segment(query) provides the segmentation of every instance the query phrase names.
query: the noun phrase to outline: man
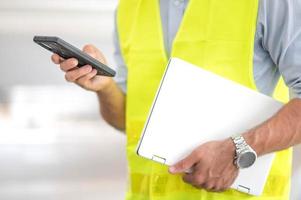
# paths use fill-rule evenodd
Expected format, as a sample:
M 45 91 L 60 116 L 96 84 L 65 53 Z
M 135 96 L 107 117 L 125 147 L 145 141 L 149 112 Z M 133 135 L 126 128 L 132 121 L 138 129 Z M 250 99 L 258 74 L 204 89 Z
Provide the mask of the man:
M 77 59 L 64 60 L 53 54 L 52 59 L 66 74 L 66 80 L 77 84 L 86 89 L 97 93 L 101 109 L 101 113 L 105 120 L 113 126 L 121 130 L 126 130 L 127 138 L 127 155 L 129 162 L 129 175 L 130 183 L 126 199 L 136 200 L 149 199 L 163 200 L 218 199 L 262 199 L 285 200 L 289 199 L 289 191 L 291 156 L 291 151 L 286 149 L 301 142 L 301 73 L 301 58 L 297 55 L 301 54 L 301 20 L 301 0 L 247 0 L 241 1 L 233 0 L 121 0 L 117 12 L 116 56 L 118 65 L 117 76 L 115 80 L 108 77 L 97 76 L 96 71 L 89 66 L 77 68 Z M 168 169 L 163 166 L 139 157 L 134 153 L 137 143 L 165 66 L 170 56 L 178 57 L 258 91 L 271 96 L 281 74 L 292 94 L 291 99 L 277 114 L 265 122 L 244 133 L 240 137 L 245 146 L 252 148 L 259 156 L 272 152 L 277 152 L 263 195 L 259 197 L 254 197 L 228 189 L 238 175 L 240 165 L 235 164 L 235 157 L 240 156 L 236 152 L 235 139 L 227 138 L 202 144 L 186 158 Z M 86 45 L 83 50 L 100 61 L 106 63 L 105 59 L 101 52 L 92 45 Z M 192 174 L 184 174 L 185 170 L 193 168 Z M 284 97 L 283 92 L 279 95 Z

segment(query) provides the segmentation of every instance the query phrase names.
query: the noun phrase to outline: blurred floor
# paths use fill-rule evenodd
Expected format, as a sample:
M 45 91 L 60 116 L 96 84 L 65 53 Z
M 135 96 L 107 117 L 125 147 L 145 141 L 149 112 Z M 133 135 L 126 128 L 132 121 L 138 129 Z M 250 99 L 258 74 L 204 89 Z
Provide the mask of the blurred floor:
M 0 169 L 0 200 L 37 200 L 43 199 L 64 200 L 68 199 L 77 200 L 82 199 L 89 200 L 100 199 L 113 200 L 124 199 L 126 176 L 125 145 L 125 136 L 107 125 L 98 115 L 98 106 L 95 95 L 74 86 L 45 86 L 41 87 L 16 87 L 5 94 L 7 101 L 0 108 L 0 158 L 1 162 Z M 3 92 L 0 96 L 4 96 Z

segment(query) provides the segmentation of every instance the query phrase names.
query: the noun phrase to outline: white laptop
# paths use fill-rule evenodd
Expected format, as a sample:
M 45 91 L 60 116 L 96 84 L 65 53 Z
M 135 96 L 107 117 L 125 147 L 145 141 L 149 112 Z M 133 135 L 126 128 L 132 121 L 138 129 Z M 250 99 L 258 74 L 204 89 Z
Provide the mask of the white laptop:
M 243 133 L 266 120 L 274 114 L 281 108 L 283 104 L 273 99 L 234 82 L 223 78 L 217 75 L 177 58 L 172 58 L 167 67 L 159 88 L 147 121 L 144 128 L 137 150 L 137 154 L 143 157 L 168 165 L 173 165 L 191 153 L 197 147 L 203 143 L 208 141 L 228 138 L 233 135 Z M 253 166 L 249 168 L 241 170 L 232 188 L 252 195 L 261 195 L 263 191 L 273 160 L 275 154 L 269 154 L 258 158 Z

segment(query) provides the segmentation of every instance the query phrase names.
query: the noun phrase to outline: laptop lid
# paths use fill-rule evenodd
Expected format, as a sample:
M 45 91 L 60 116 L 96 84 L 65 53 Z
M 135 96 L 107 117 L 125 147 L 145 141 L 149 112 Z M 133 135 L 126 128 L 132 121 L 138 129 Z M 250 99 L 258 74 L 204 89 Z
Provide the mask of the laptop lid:
M 268 96 L 262 94 L 196 66 L 177 58 L 172 58 L 167 67 L 159 88 L 141 137 L 140 142 L 137 148 L 137 154 L 143 157 L 168 165 L 173 165 L 188 155 L 201 144 L 209 141 L 227 138 L 235 134 L 243 133 L 249 129 L 261 123 L 273 115 L 281 108 L 283 104 Z M 246 169 L 242 169 L 232 187 L 237 190 L 254 195 L 261 195 L 275 154 L 268 154 L 258 158 L 255 164 L 251 167 Z

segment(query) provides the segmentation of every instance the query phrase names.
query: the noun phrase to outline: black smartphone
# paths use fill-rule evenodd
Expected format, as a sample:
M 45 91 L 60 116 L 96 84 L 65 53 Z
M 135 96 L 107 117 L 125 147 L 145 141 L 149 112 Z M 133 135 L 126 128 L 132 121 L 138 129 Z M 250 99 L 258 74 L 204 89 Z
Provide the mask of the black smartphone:
M 66 42 L 58 37 L 46 36 L 34 36 L 33 41 L 41 46 L 46 49 L 52 52 L 57 54 L 63 58 L 66 59 L 72 58 L 76 58 L 78 61 L 78 67 L 81 67 L 85 65 L 91 65 L 92 67 L 93 68 L 97 70 L 97 75 L 100 75 L 114 77 L 116 73 L 115 71 L 104 64 L 95 59 L 72 45 Z

